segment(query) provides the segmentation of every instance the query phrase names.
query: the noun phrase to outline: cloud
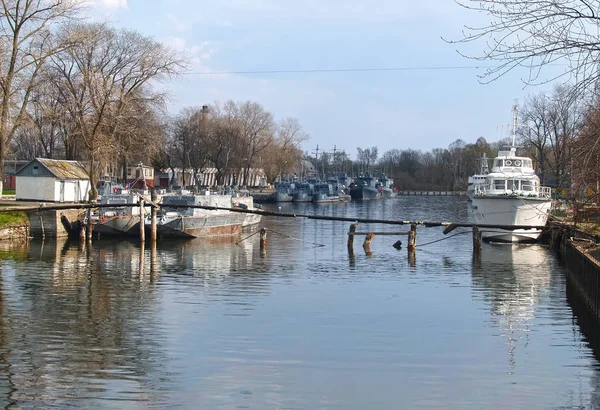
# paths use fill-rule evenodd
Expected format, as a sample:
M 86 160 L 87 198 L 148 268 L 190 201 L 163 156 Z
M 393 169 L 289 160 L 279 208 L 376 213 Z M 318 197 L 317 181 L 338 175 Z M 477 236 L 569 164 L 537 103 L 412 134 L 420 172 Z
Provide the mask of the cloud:
M 128 7 L 127 0 L 89 0 L 88 3 L 90 3 L 95 6 L 98 6 L 110 9 L 118 9 L 122 8 L 127 9 Z
M 178 18 L 178 17 L 171 13 L 169 13 L 168 15 L 167 13 L 167 18 L 169 25 L 170 28 L 177 32 L 184 32 L 189 30 L 190 26 L 189 24 Z
M 206 41 L 201 43 L 198 45 L 189 45 L 186 39 L 180 36 L 170 36 L 163 39 L 162 42 L 177 51 L 184 54 L 189 60 L 192 66 L 192 70 L 196 71 L 200 71 L 202 70 L 207 71 L 208 69 L 206 65 L 213 55 L 215 50 L 210 43 Z

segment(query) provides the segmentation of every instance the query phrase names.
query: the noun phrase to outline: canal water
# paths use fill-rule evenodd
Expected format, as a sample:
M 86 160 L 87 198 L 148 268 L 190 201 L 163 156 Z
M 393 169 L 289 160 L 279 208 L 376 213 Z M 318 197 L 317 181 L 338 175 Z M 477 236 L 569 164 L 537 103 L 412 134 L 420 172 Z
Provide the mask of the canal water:
M 367 255 L 361 246 L 362 238 L 356 238 L 354 255 L 349 255 L 346 246 L 349 223 L 287 218 L 265 218 L 264 223 L 269 229 L 268 250 L 261 255 L 258 234 L 236 244 L 229 241 L 163 241 L 142 251 L 136 242 L 95 240 L 91 248 L 63 240 L 0 245 L 0 401 L 3 407 L 38 408 L 350 409 L 442 408 L 446 409 L 565 408 L 595 408 L 600 402 L 600 368 L 595 354 L 598 328 L 581 309 L 556 256 L 542 246 L 484 245 L 480 258 L 473 258 L 470 231 L 455 230 L 446 240 L 441 228 L 418 228 L 416 260 L 409 260 L 406 248 L 396 250 L 391 244 L 406 237 L 376 236 Z M 281 211 L 364 218 L 442 221 L 468 221 L 473 218 L 464 197 L 402 197 L 390 200 L 360 203 L 274 206 Z M 358 231 L 407 231 L 408 226 L 360 225 Z

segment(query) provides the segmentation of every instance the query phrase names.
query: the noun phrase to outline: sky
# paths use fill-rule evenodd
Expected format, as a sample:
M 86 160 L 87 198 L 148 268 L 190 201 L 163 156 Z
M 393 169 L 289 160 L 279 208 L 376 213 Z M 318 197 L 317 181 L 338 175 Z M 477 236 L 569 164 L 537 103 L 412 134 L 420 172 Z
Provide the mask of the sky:
M 527 95 L 548 91 L 549 86 L 525 86 L 526 71 L 517 71 L 489 84 L 481 84 L 478 76 L 484 73 L 482 66 L 494 64 L 467 60 L 456 51 L 479 55 L 485 50 L 485 43 L 454 45 L 442 39 L 459 39 L 465 25 L 481 25 L 488 21 L 487 16 L 463 9 L 451 0 L 305 0 L 301 2 L 285 0 L 92 0 L 93 5 L 89 13 L 93 19 L 110 20 L 115 26 L 132 29 L 156 39 L 186 54 L 192 63 L 189 71 L 164 85 L 170 94 L 169 112 L 175 114 L 184 107 L 229 100 L 258 102 L 278 120 L 288 117 L 296 117 L 310 137 L 301 147 L 312 154 L 318 145 L 320 151 L 344 150 L 354 159 L 359 147 L 363 149 L 376 146 L 380 155 L 391 149 L 412 149 L 426 151 L 436 148 L 446 148 L 458 139 L 472 144 L 481 136 L 491 143 L 507 136 L 507 126 L 512 120 L 512 106 L 516 102 L 522 103 Z M 402 68 L 388 71 L 321 71 L 365 69 Z M 288 71 L 276 73 L 263 71 Z

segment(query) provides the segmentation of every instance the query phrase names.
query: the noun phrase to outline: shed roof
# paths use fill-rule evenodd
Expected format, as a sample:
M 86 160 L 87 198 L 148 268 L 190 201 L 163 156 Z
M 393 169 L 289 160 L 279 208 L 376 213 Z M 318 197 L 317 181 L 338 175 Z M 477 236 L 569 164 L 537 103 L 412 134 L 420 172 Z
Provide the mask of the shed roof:
M 61 160 L 42 158 L 36 158 L 31 162 L 37 161 L 49 171 L 54 176 L 59 179 L 89 179 L 89 176 L 85 168 L 79 161 Z M 19 171 L 17 175 L 21 172 Z

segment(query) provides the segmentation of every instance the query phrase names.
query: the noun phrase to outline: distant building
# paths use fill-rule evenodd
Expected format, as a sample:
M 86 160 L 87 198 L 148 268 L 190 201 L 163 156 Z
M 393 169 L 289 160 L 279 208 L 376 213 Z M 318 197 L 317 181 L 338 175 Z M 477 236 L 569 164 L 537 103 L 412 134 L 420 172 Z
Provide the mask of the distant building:
M 131 166 L 127 168 L 127 184 L 130 189 L 141 189 L 150 188 L 155 186 L 155 174 L 153 166 L 146 166 L 142 164 L 139 164 L 135 166 Z
M 15 175 L 16 181 L 16 199 L 46 202 L 83 202 L 89 200 L 90 183 L 89 176 L 83 165 L 77 161 L 57 160 L 42 158 L 36 158 L 28 163 L 17 171 Z
M 155 184 L 156 188 L 171 188 L 175 186 L 183 187 L 184 186 L 217 186 L 217 172 L 216 168 L 208 168 L 202 169 L 199 173 L 195 175 L 192 169 L 188 169 L 174 168 L 174 170 L 170 169 L 164 169 L 156 173 Z M 247 187 L 257 187 L 266 185 L 266 177 L 263 168 L 250 168 Z M 231 169 L 225 176 L 225 184 L 230 186 L 241 185 L 242 176 Z

